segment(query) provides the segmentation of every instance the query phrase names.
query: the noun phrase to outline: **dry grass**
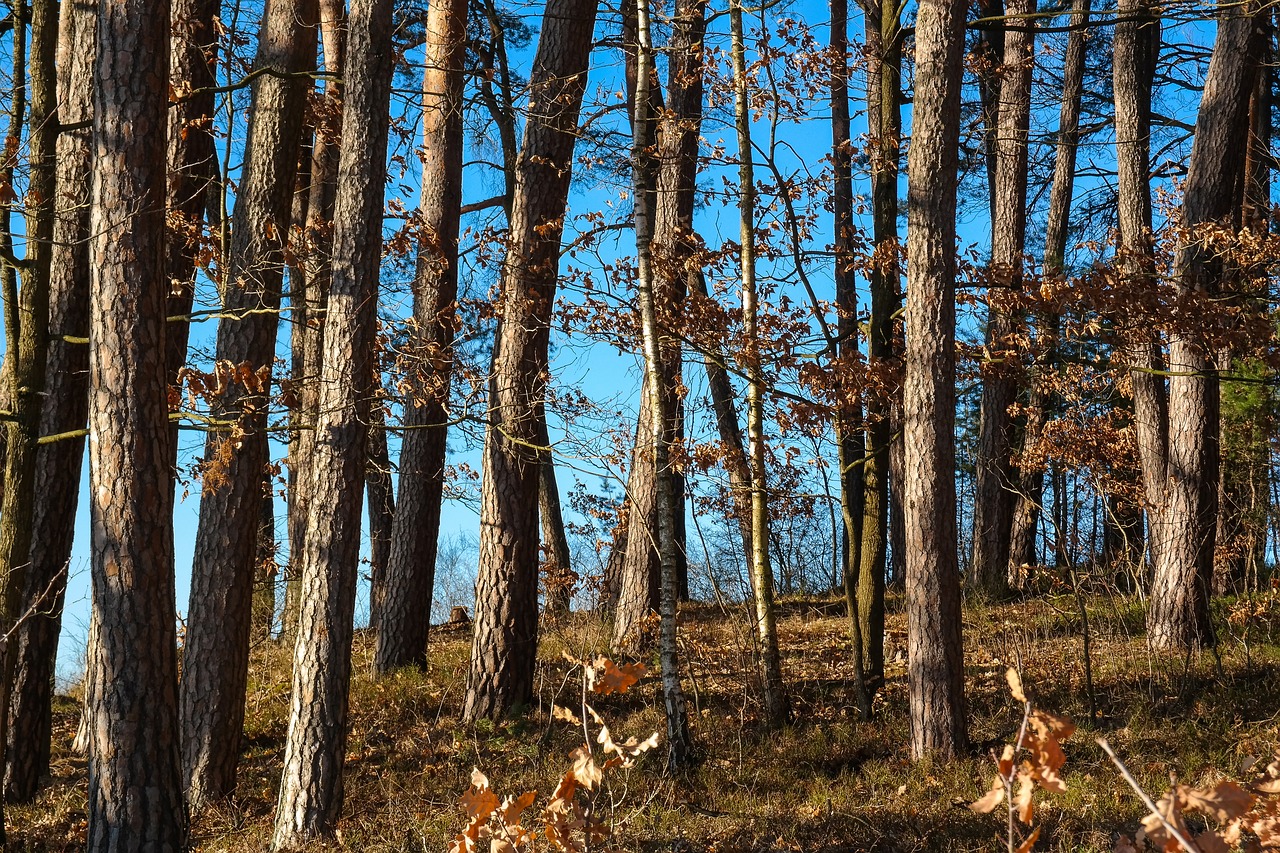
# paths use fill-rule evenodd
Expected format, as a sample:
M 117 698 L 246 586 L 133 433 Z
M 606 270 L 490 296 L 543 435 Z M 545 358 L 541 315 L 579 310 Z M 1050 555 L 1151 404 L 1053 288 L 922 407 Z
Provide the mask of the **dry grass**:
M 779 626 L 796 722 L 780 734 L 763 731 L 751 669 L 751 641 L 744 612 L 697 604 L 682 611 L 686 685 L 702 762 L 679 779 L 662 775 L 660 758 L 649 758 L 607 791 L 622 850 L 807 851 L 1003 850 L 1001 820 L 964 809 L 990 782 L 989 749 L 1011 737 L 1022 712 L 1007 696 L 1003 670 L 1019 660 L 1036 704 L 1074 718 L 1082 729 L 1068 744 L 1067 794 L 1044 804 L 1041 851 L 1109 851 L 1114 831 L 1133 829 L 1141 811 L 1092 739 L 1104 734 L 1150 791 L 1163 791 L 1172 773 L 1192 783 L 1220 773 L 1236 774 L 1243 758 L 1269 754 L 1280 745 L 1280 688 L 1276 666 L 1280 649 L 1258 628 L 1247 653 L 1239 639 L 1224 635 L 1219 654 L 1177 659 L 1149 656 L 1144 645 L 1141 605 L 1125 598 L 1095 597 L 1089 601 L 1098 720 L 1089 722 L 1080 629 L 1073 599 L 1049 597 L 999 606 L 969 605 L 964 613 L 973 758 L 913 765 L 906 752 L 905 618 L 890 601 L 887 684 L 877 701 L 877 720 L 858 722 L 847 686 L 848 639 L 838 601 L 786 601 Z M 374 681 L 367 672 L 372 647 L 367 636 L 357 638 L 341 847 L 359 851 L 443 851 L 463 823 L 457 802 L 474 765 L 483 769 L 501 794 L 537 789 L 543 804 L 582 735 L 548 718 L 549 703 L 574 704 L 578 688 L 560 652 L 584 655 L 605 649 L 608 633 L 600 622 L 582 614 L 544 631 L 536 706 L 514 721 L 465 727 L 458 722 L 468 655 L 466 635 L 439 633 L 433 640 L 432 669 Z M 198 817 L 193 824 L 193 844 L 206 851 L 261 851 L 268 840 L 286 727 L 289 649 L 266 643 L 253 651 L 241 784 L 237 799 Z M 11 836 L 36 851 L 81 849 L 84 829 L 84 764 L 67 752 L 76 725 L 77 702 L 66 698 L 56 706 L 54 780 L 35 804 L 9 809 Z M 656 684 L 648 683 L 627 695 L 606 697 L 595 703 L 615 733 L 643 735 L 663 728 Z

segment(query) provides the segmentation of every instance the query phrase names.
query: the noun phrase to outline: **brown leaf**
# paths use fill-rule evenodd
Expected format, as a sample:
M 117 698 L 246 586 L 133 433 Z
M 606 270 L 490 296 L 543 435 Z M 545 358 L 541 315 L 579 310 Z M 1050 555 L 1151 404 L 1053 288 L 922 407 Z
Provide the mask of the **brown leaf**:
M 1016 853 L 1029 853 L 1033 848 L 1041 832 L 1041 827 L 1037 826 L 1031 832 L 1016 849 Z
M 530 791 L 517 798 L 507 798 L 501 808 L 501 816 L 505 824 L 510 827 L 517 826 L 523 813 L 532 805 L 536 798 L 536 792 Z
M 1006 679 L 1009 685 L 1011 693 L 1014 699 L 1023 703 L 1027 702 L 1021 679 L 1016 669 L 1009 667 L 1006 672 Z
M 996 776 L 987 794 L 970 804 L 968 808 L 977 813 L 986 814 L 991 812 L 1005 800 L 1005 784 L 1002 778 Z
M 1246 813 L 1253 807 L 1256 797 L 1243 789 L 1232 780 L 1224 780 L 1208 790 L 1189 789 L 1185 796 L 1187 805 L 1198 810 L 1204 814 L 1213 817 L 1222 824 Z
M 1018 783 L 1018 791 L 1016 797 L 1016 806 L 1019 819 L 1026 825 L 1030 825 L 1033 817 L 1033 801 L 1032 797 L 1035 786 L 1035 780 L 1032 773 L 1024 771 L 1019 773 Z
M 561 720 L 576 726 L 582 725 L 579 717 L 574 714 L 574 712 L 563 706 L 553 704 L 553 708 L 552 715 L 553 719 Z
M 591 686 L 594 691 L 603 695 L 608 695 L 612 693 L 624 693 L 647 673 L 647 668 L 642 664 L 627 664 L 619 666 L 607 658 L 599 657 L 596 663 L 597 674 Z
M 572 751 L 571 756 L 574 760 L 572 771 L 578 782 L 590 790 L 594 790 L 603 777 L 603 772 L 596 763 L 588 747 L 585 745 Z

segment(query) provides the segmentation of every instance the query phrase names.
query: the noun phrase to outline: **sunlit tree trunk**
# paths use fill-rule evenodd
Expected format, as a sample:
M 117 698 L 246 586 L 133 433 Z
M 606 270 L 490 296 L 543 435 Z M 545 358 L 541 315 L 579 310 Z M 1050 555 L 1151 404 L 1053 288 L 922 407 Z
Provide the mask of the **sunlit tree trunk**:
M 366 474 L 366 497 L 369 513 L 370 612 L 369 623 L 370 627 L 378 625 L 381 605 L 385 597 L 386 569 L 390 548 L 396 508 L 391 465 L 387 441 L 387 426 L 381 398 L 371 403 Z M 376 367 L 373 379 L 375 389 L 380 383 L 381 377 Z M 375 353 L 371 360 L 376 364 L 379 356 Z
M 212 416 L 228 421 L 232 432 L 211 432 L 205 444 L 205 478 L 194 550 L 182 678 L 183 756 L 188 803 L 193 810 L 231 794 L 235 787 L 244 706 L 265 470 L 269 461 L 267 424 L 284 265 L 284 241 L 290 229 L 294 185 L 306 99 L 305 81 L 299 76 L 315 64 L 312 0 L 271 0 L 265 9 L 255 68 L 282 72 L 258 76 L 253 85 L 245 153 L 232 220 L 231 240 L 221 282 L 223 319 L 218 323 L 216 364 L 237 366 L 242 375 L 227 379 L 223 396 L 212 401 Z
M 912 756 L 957 756 L 967 748 L 956 519 L 954 423 L 955 417 L 955 360 L 956 202 L 963 36 L 965 4 L 959 0 L 922 0 L 916 22 L 916 71 L 911 144 L 908 159 L 908 244 L 906 338 L 904 390 L 904 438 L 907 469 L 905 503 L 906 588 L 908 623 L 908 685 Z
M 343 130 L 334 213 L 332 268 L 324 330 L 314 451 L 310 475 L 311 498 L 302 560 L 301 603 L 295 647 L 289 723 L 272 846 L 273 850 L 295 850 L 334 833 L 343 798 L 342 777 L 346 746 L 354 606 L 361 533 L 362 495 L 367 459 L 368 414 L 376 398 L 371 360 L 375 336 L 391 88 L 394 60 L 392 0 L 358 0 L 351 6 L 346 64 Z
M 989 351 L 998 355 L 994 362 L 983 365 L 983 389 L 977 454 L 972 563 L 965 582 L 974 590 L 996 598 L 1006 595 L 1016 474 L 1012 465 L 1013 420 L 1009 410 L 1017 399 L 1017 360 L 1007 341 L 1019 328 L 1019 318 L 1008 302 L 1022 290 L 1026 213 L 1028 142 L 1032 72 L 1034 65 L 1034 19 L 1025 16 L 1036 10 L 1033 0 L 1008 0 L 1004 9 L 1012 24 L 1005 27 L 996 140 L 996 173 L 992 217 L 992 246 L 986 339 Z
M 406 429 L 401 443 L 399 509 L 393 525 L 384 596 L 379 612 L 375 666 L 380 673 L 409 664 L 424 665 L 443 497 L 458 280 L 457 252 L 462 193 L 463 151 L 463 107 L 467 0 L 444 0 L 431 5 L 428 17 L 424 91 L 422 192 L 419 208 L 422 224 L 415 279 L 410 400 L 406 404 Z
M 536 450 L 536 409 L 543 399 L 550 324 L 580 105 L 584 89 L 597 7 L 596 0 L 548 0 L 530 82 L 533 101 L 546 107 L 531 113 L 516 170 L 506 257 L 501 272 L 500 320 L 494 347 L 482 473 L 481 528 L 474 637 L 463 717 L 469 719 L 500 717 L 526 704 L 532 696 L 538 617 L 538 454 Z

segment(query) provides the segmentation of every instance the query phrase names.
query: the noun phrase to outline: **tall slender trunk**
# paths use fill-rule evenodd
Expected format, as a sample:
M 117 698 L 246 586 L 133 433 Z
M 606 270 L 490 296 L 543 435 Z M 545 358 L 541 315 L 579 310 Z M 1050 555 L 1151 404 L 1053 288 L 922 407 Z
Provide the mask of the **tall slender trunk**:
M 316 14 L 312 0 L 270 0 L 265 9 L 255 68 L 280 72 L 259 76 L 253 83 L 245 156 L 232 219 L 231 237 L 221 284 L 223 315 L 217 331 L 216 364 L 237 366 L 240 376 L 230 378 L 221 397 L 212 401 L 212 416 L 230 422 L 232 433 L 210 433 L 205 446 L 206 473 L 194 550 L 182 682 L 184 772 L 189 806 L 194 810 L 234 792 L 245 697 L 264 474 L 269 458 L 267 423 L 284 265 L 284 241 L 289 232 L 306 94 L 301 74 L 313 68 L 315 57 L 314 21 Z
M 172 515 L 174 434 L 169 423 L 165 356 L 167 287 L 164 264 L 165 163 L 170 24 L 168 0 L 103 0 L 99 8 L 94 93 L 94 151 L 90 232 L 93 236 L 91 269 L 89 404 L 93 605 L 93 634 L 87 660 L 89 729 L 88 849 L 92 851 L 177 850 L 185 848 L 186 834 L 178 718 Z
M 1030 14 L 1036 9 L 1033 0 L 1007 0 L 1005 11 L 1018 25 L 1005 29 L 1000 81 L 996 147 L 996 175 L 992 217 L 992 246 L 986 339 L 990 352 L 1005 353 L 983 367 L 983 386 L 976 470 L 972 561 L 966 583 L 976 591 L 998 598 L 1008 593 L 1007 577 L 1010 548 L 1010 528 L 1014 505 L 1015 474 L 1012 465 L 1013 421 L 1009 411 L 1017 396 L 1017 358 L 1008 348 L 1008 338 L 1017 331 L 1020 319 L 1008 303 L 1021 292 L 1023 284 L 1023 254 L 1025 238 L 1028 141 L 1032 73 L 1034 62 L 1034 24 Z
M 572 596 L 579 578 L 573 569 L 561 504 L 545 410 L 544 401 L 537 422 L 537 444 L 542 455 L 539 468 L 539 511 L 541 526 L 541 539 L 544 559 L 541 571 L 546 595 L 546 609 L 548 613 L 562 615 L 569 612 Z
M 272 846 L 273 850 L 301 849 L 313 840 L 333 835 L 342 804 L 354 607 L 361 532 L 361 496 L 367 462 L 368 414 L 376 399 L 371 361 L 376 329 L 391 85 L 394 67 L 391 0 L 357 0 L 351 5 L 342 140 L 335 203 L 331 277 L 325 321 L 314 450 L 310 474 L 311 492 L 302 564 L 301 598 L 294 660 L 290 718 Z
M 4 323 L 6 354 L 12 363 L 6 376 L 13 419 L 6 423 L 6 457 L 0 526 L 0 630 L 6 638 L 16 629 L 23 607 L 32 553 L 32 523 L 37 499 L 36 488 L 38 445 L 43 414 L 48 353 L 52 243 L 57 215 L 57 98 L 55 61 L 58 38 L 58 9 L 54 0 L 37 0 L 31 3 L 31 40 L 26 69 L 16 70 L 22 60 L 20 28 L 27 26 L 20 13 L 15 24 L 15 86 L 25 84 L 30 96 L 30 121 L 27 134 L 29 167 L 25 214 L 25 257 L 21 271 L 21 290 L 10 270 L 3 278 Z M 0 669 L 0 708 L 9 708 L 16 660 L 13 647 L 6 643 Z M 13 108 L 7 142 L 12 142 L 14 152 L 20 137 L 22 109 Z M 8 743 L 8 713 L 0 715 L 0 725 L 6 728 L 0 749 Z M 0 842 L 4 842 L 3 815 L 0 808 Z
M 912 474 L 906 478 L 905 510 L 908 634 L 908 682 L 912 755 L 918 758 L 931 753 L 946 757 L 961 754 L 967 746 L 954 475 L 955 361 L 956 202 L 963 36 L 965 5 L 961 0 L 922 0 L 916 22 L 916 71 L 911 144 L 908 157 L 908 268 L 904 397 L 905 462 Z
M 597 9 L 597 0 L 548 0 L 530 81 L 533 103 L 546 107 L 530 114 L 516 173 L 506 257 L 501 274 L 500 321 L 494 346 L 482 478 L 481 529 L 475 627 L 464 719 L 500 717 L 526 704 L 532 695 L 537 633 L 537 544 L 538 454 L 533 448 L 537 406 L 543 398 L 549 334 L 576 133 Z
M 406 408 L 406 428 L 401 446 L 399 511 L 394 519 L 384 595 L 379 614 L 375 666 L 381 674 L 410 663 L 425 667 L 427 641 L 444 484 L 458 279 L 457 252 L 462 195 L 464 70 L 467 11 L 467 0 L 441 0 L 430 7 L 427 28 L 428 41 L 424 79 L 423 146 L 424 156 L 420 212 L 423 236 L 419 244 L 414 290 L 412 389 Z
M 73 434 L 39 447 L 36 452 L 30 559 L 21 611 L 30 613 L 20 625 L 14 644 L 15 668 L 10 702 L 6 756 L 5 797 L 11 802 L 24 802 L 33 798 L 50 762 L 52 685 L 81 478 L 84 438 Z M 56 143 L 56 208 L 49 274 L 49 330 L 45 393 L 40 435 L 53 437 L 85 428 L 88 404 L 89 227 L 90 129 L 63 130 Z M 79 125 L 92 120 L 95 4 L 64 5 L 61 15 L 57 61 L 60 123 Z
M 1070 212 L 1073 194 L 1083 82 L 1087 31 L 1091 0 L 1074 0 L 1070 25 L 1076 28 L 1069 33 L 1063 65 L 1063 80 L 1054 174 L 1046 226 L 1043 275 L 1047 281 L 1063 277 Z M 1036 538 L 1043 495 L 1044 469 L 1038 462 L 1030 466 L 1024 458 L 1011 530 L 1008 575 L 1010 585 L 1018 585 L 1025 573 L 1021 567 L 1035 563 Z M 1055 312 L 1044 312 L 1039 318 L 1040 349 L 1032 376 L 1027 420 L 1022 441 L 1023 453 L 1033 452 L 1041 439 L 1052 398 L 1046 390 L 1045 375 L 1055 369 L 1058 318 Z
M 1183 649 L 1215 642 L 1208 611 L 1208 592 L 1212 581 L 1218 493 L 1219 440 L 1219 393 L 1214 352 L 1195 335 L 1176 327 L 1169 333 L 1169 471 L 1164 509 L 1167 539 L 1158 550 L 1147 622 L 1149 642 L 1156 649 Z M 1210 232 L 1215 226 L 1229 228 L 1238 212 L 1234 192 L 1242 164 L 1237 140 L 1247 138 L 1249 96 L 1257 70 L 1254 11 L 1233 5 L 1223 6 L 1200 107 L 1184 193 L 1181 224 L 1189 233 L 1177 250 L 1173 268 L 1178 295 L 1213 310 L 1208 298 L 1217 293 L 1225 274 Z
M 366 497 L 369 513 L 370 612 L 368 625 L 375 626 L 379 623 L 381 605 L 385 595 L 385 576 L 394 525 L 396 506 L 388 446 L 386 421 L 381 399 L 373 400 L 370 411 L 366 476 Z M 381 383 L 380 373 L 375 369 L 373 380 L 375 390 Z M 375 352 L 371 360 L 376 364 L 379 358 Z
M 863 468 L 865 491 L 858 598 L 866 675 L 873 684 L 884 680 L 884 605 L 889 499 L 889 454 L 893 437 L 890 409 L 900 389 L 891 378 L 896 365 L 893 318 L 899 307 L 898 183 L 900 162 L 901 106 L 901 23 L 897 7 L 885 1 L 869 8 L 866 17 L 867 69 L 867 111 L 869 124 L 874 251 L 870 276 L 871 310 L 868 328 L 868 368 L 881 370 L 886 379 L 884 393 L 869 395 L 866 400 L 867 452 Z
M 290 556 L 283 613 L 283 637 L 293 638 L 301 602 L 301 565 L 311 500 L 310 471 L 315 448 L 323 338 L 330 282 L 334 208 L 341 145 L 343 85 L 341 76 L 345 65 L 347 26 L 344 0 L 319 0 L 320 33 L 326 77 L 322 110 L 317 113 L 310 165 L 310 186 L 303 229 L 304 258 L 297 281 L 291 280 L 293 382 L 296 386 L 298 430 L 290 448 L 292 485 L 288 525 Z
M 644 402 L 653 425 L 665 425 L 670 418 L 665 391 L 663 358 L 671 350 L 659 325 L 653 258 L 655 195 L 646 191 L 657 184 L 652 153 L 656 124 L 650 90 L 653 74 L 653 54 L 651 41 L 649 0 L 636 0 L 636 86 L 633 123 L 632 166 L 635 188 L 635 230 L 637 246 L 637 298 L 640 314 L 646 380 Z M 667 724 L 668 768 L 674 770 L 688 763 L 692 749 L 685 702 L 679 679 L 676 615 L 677 599 L 676 530 L 671 489 L 669 436 L 663 428 L 652 430 L 650 452 L 654 463 L 658 523 L 656 533 L 661 564 L 660 633 L 660 659 Z
M 775 618 L 773 579 L 769 550 L 769 511 L 766 481 L 763 384 L 764 380 L 759 326 L 759 301 L 757 289 L 754 224 L 756 198 L 751 138 L 742 5 L 738 0 L 730 0 L 731 43 L 735 96 L 735 117 L 739 154 L 739 190 L 742 296 L 745 371 L 747 375 L 747 427 L 748 461 L 751 473 L 752 547 L 750 564 L 754 597 L 758 660 L 766 719 L 773 726 L 781 726 L 789 719 L 790 709 L 782 674 Z

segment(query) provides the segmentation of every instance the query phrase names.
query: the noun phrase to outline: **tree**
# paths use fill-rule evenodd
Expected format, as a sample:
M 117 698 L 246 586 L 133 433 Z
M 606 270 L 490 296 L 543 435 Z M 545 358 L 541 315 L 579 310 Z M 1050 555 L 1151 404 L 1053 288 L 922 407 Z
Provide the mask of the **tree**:
M 918 758 L 931 753 L 946 757 L 961 754 L 967 746 L 954 482 L 956 203 L 962 47 L 965 5 L 957 0 L 921 0 L 916 23 L 916 66 L 912 137 L 908 160 L 908 249 L 904 413 L 906 467 L 915 474 L 907 477 L 905 498 L 906 582 L 908 625 L 908 681 L 912 755 Z
M 423 178 L 419 211 L 421 232 L 414 285 L 414 319 L 411 338 L 410 397 L 406 403 L 406 429 L 401 447 L 399 511 L 394 519 L 384 595 L 377 624 L 376 669 L 384 673 L 403 665 L 426 663 L 427 638 L 443 497 L 458 280 L 458 234 L 462 201 L 464 64 L 466 51 L 467 0 L 444 0 L 430 5 L 427 22 L 427 52 L 423 83 Z
M 165 356 L 167 284 L 164 265 L 165 166 L 170 24 L 168 0 L 104 0 L 99 7 L 94 94 L 90 356 L 89 444 L 94 628 L 87 662 L 89 730 L 88 849 L 95 852 L 185 848 L 186 820 L 180 762 L 172 528 L 174 435 L 169 423 Z
M 1008 304 L 1023 288 L 1023 256 L 1026 231 L 1028 138 L 1034 56 L 1034 3 L 1029 0 L 1010 0 L 1005 5 L 1006 14 L 1017 26 L 1005 26 L 1002 64 L 1000 70 L 992 225 L 992 245 L 986 338 L 989 352 L 1007 352 L 1008 340 L 1019 329 L 1018 317 Z M 1015 480 L 1011 458 L 1013 446 L 1013 420 L 1009 410 L 1017 398 L 1016 358 L 1006 357 L 983 365 L 983 384 L 976 478 L 972 564 L 965 581 L 974 590 L 996 598 L 1006 595 Z
M 56 145 L 56 206 L 49 274 L 49 328 L 45 396 L 39 434 L 60 439 L 40 445 L 36 451 L 30 556 L 21 610 L 25 615 L 15 639 L 13 684 L 10 701 L 6 758 L 5 795 L 10 802 L 30 801 L 49 766 L 52 719 L 52 685 L 81 476 L 85 429 L 88 403 L 89 233 L 90 128 L 84 123 L 92 120 L 95 4 L 64 6 L 59 22 L 58 67 L 59 120 L 79 128 L 60 133 Z
M 355 594 L 361 531 L 362 494 L 365 475 L 369 408 L 375 397 L 371 359 L 375 334 L 391 86 L 394 61 L 391 0 L 358 0 L 351 6 L 346 57 L 343 130 L 334 213 L 332 268 L 324 330 L 314 450 L 309 473 L 310 502 L 301 570 L 301 595 L 294 660 L 290 718 L 272 846 L 274 850 L 303 849 L 312 839 L 332 836 L 341 806 Z
M 531 101 L 538 107 L 529 117 L 516 173 L 507 248 L 500 279 L 499 324 L 493 354 L 482 473 L 481 528 L 475 628 L 464 716 L 468 720 L 500 717 L 526 704 L 532 693 L 538 619 L 537 596 L 538 571 L 536 410 L 542 399 L 549 333 L 575 138 L 597 8 L 596 0 L 548 0 L 530 81 Z
M 252 596 L 258 559 L 265 473 L 269 460 L 267 421 L 284 265 L 284 241 L 289 229 L 306 94 L 302 74 L 314 67 L 316 41 L 310 23 L 317 13 L 310 0 L 272 0 L 265 6 L 255 68 L 261 74 L 253 82 L 247 140 L 221 285 L 223 318 L 218 326 L 215 371 L 233 370 L 222 395 L 211 401 L 212 416 L 225 424 L 226 432 L 210 432 L 205 447 L 205 477 L 193 558 L 191 590 L 183 658 L 182 703 L 184 770 L 189 805 L 194 810 L 235 790 L 252 620 Z

